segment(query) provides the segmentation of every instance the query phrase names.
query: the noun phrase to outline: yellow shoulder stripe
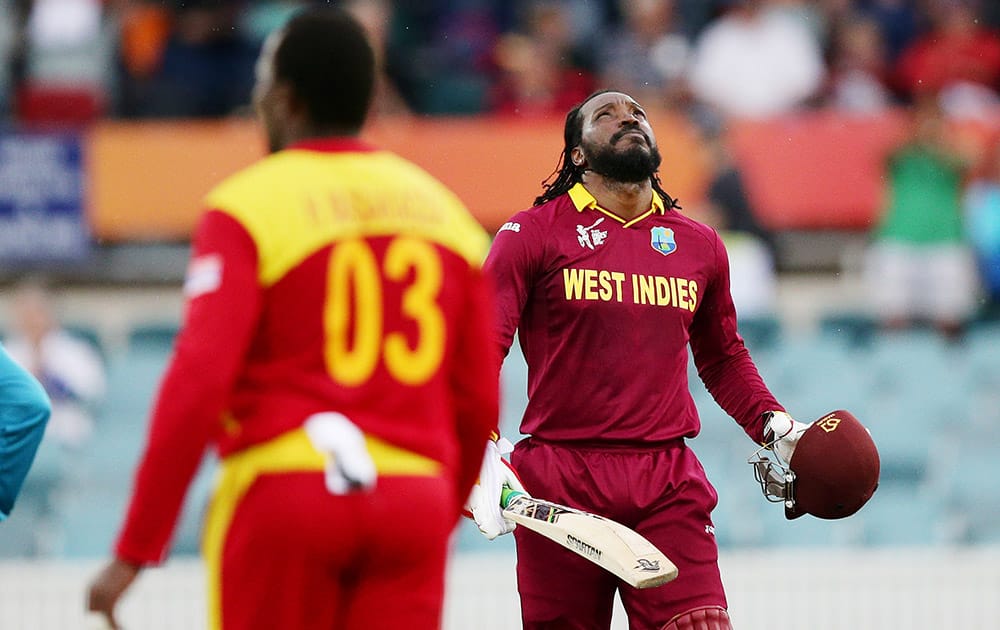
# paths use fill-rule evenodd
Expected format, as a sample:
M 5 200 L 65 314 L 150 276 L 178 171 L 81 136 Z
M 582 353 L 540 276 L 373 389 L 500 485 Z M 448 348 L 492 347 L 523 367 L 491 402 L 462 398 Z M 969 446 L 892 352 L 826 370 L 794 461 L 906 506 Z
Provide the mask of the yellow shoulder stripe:
M 475 267 L 481 265 L 489 246 L 489 236 L 452 192 L 415 165 L 389 152 L 377 151 L 369 153 L 324 153 L 300 150 L 289 150 L 272 155 L 221 183 L 207 196 L 207 206 L 230 214 L 246 228 L 257 245 L 261 284 L 270 286 L 307 257 L 326 246 L 340 239 L 402 233 L 436 243 L 458 254 Z

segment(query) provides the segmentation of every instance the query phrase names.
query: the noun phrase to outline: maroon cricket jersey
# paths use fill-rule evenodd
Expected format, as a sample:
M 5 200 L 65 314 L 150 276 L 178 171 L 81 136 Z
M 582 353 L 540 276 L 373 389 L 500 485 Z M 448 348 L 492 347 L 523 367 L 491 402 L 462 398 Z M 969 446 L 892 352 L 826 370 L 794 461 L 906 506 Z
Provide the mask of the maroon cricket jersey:
M 736 315 L 730 292 L 728 256 L 716 231 L 664 206 L 656 193 L 649 211 L 627 222 L 600 207 L 583 185 L 577 184 L 567 194 L 514 215 L 497 233 L 484 267 L 496 284 L 500 351 L 505 357 L 517 330 L 528 368 L 528 401 L 520 431 L 550 441 L 599 441 L 603 443 L 650 444 L 697 435 L 701 423 L 688 386 L 688 343 L 703 382 L 720 406 L 758 443 L 763 439 L 763 412 L 783 409 L 764 384 L 737 330 Z

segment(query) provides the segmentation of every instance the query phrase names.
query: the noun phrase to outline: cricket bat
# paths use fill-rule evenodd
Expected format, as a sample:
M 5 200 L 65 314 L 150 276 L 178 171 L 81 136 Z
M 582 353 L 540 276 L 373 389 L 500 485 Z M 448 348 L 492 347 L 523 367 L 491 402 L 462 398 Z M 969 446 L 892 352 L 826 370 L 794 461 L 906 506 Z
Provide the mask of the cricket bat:
M 548 538 L 603 568 L 635 588 L 643 589 L 662 585 L 677 577 L 678 569 L 663 553 L 644 537 L 624 525 L 610 519 L 534 497 L 505 487 L 500 498 L 505 518 Z

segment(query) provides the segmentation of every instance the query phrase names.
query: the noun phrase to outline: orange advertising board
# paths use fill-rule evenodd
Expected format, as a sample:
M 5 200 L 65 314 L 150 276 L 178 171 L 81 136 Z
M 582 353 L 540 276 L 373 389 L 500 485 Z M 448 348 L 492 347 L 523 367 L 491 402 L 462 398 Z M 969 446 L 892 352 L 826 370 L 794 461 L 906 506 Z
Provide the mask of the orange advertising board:
M 755 214 L 764 225 L 776 230 L 868 230 L 876 221 L 884 198 L 884 158 L 906 135 L 906 120 L 902 111 L 861 118 L 820 111 L 761 121 L 734 121 L 727 129 L 726 142 L 744 181 Z M 85 146 L 89 219 L 95 236 L 105 241 L 182 240 L 189 237 L 201 209 L 201 199 L 220 180 L 264 155 L 264 142 L 254 120 L 239 119 L 216 122 L 103 122 L 91 131 Z M 541 182 L 554 172 L 562 149 L 563 118 L 518 120 L 483 117 L 455 118 L 411 118 L 387 118 L 371 124 L 364 134 L 369 142 L 413 160 L 454 190 L 487 229 L 493 232 L 515 212 L 527 208 L 542 190 Z M 650 113 L 663 159 L 660 174 L 666 191 L 679 199 L 684 211 L 697 216 L 711 176 L 708 147 L 688 120 L 670 112 Z M 1000 120 L 963 127 L 980 141 L 995 142 Z
M 88 210 L 94 237 L 106 241 L 129 241 L 181 240 L 188 238 L 201 209 L 201 198 L 221 179 L 258 159 L 264 153 L 262 140 L 252 123 L 242 120 L 219 122 L 103 122 L 90 132 L 86 154 L 88 181 Z
M 188 238 L 202 208 L 201 199 L 220 180 L 264 155 L 264 141 L 253 120 L 239 119 L 217 122 L 105 122 L 90 132 L 87 154 L 89 216 L 95 236 L 105 241 L 180 240 Z M 494 231 L 513 214 L 529 206 L 542 189 L 541 182 L 554 171 L 562 148 L 563 119 L 525 121 L 478 118 L 405 118 L 380 120 L 365 131 L 366 140 L 412 160 L 451 187 L 489 231 Z M 651 117 L 664 159 L 661 174 L 665 189 L 683 202 L 701 197 L 706 186 L 707 168 L 700 143 L 692 127 L 683 119 L 666 113 Z
M 731 127 L 729 142 L 740 166 L 758 219 L 771 229 L 868 229 L 876 219 L 882 201 L 885 184 L 883 177 L 885 161 L 890 151 L 904 139 L 905 132 L 902 117 L 898 115 L 859 117 L 820 113 L 806 116 L 791 116 L 765 121 L 745 121 Z

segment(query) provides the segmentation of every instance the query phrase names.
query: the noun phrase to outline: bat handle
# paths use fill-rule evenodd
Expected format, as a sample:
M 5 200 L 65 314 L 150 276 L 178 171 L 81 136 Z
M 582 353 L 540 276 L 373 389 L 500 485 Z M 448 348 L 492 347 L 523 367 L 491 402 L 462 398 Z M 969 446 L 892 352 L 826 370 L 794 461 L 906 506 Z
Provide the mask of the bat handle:
M 510 486 L 505 484 L 502 489 L 500 501 L 501 508 L 506 508 L 517 496 L 526 496 L 524 492 L 512 489 Z

